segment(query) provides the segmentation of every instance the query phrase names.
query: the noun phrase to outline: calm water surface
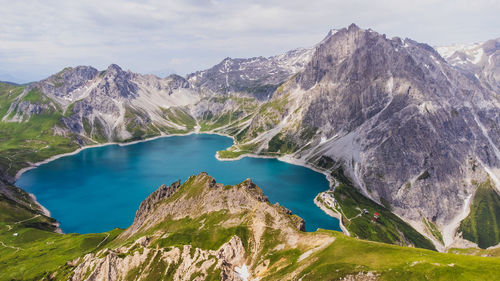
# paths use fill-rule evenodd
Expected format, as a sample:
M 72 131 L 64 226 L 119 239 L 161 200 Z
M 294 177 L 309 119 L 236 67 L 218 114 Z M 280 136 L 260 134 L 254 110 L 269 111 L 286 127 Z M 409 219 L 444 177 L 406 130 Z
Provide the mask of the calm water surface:
M 234 185 L 250 177 L 262 189 L 272 203 L 278 202 L 306 220 L 306 231 L 313 231 L 319 228 L 340 230 L 338 220 L 328 216 L 312 202 L 317 194 L 328 189 L 329 185 L 324 175 L 303 167 L 289 164 L 274 159 L 246 158 L 236 161 L 218 161 L 215 157 L 215 153 L 232 145 L 232 139 L 217 135 L 195 134 L 193 135 L 162 138 L 126 146 L 112 145 L 102 147 L 86 149 L 74 155 L 60 158 L 23 174 L 17 181 L 17 185 L 36 196 L 38 201 L 50 211 L 52 216 L 60 222 L 62 230 L 66 233 L 89 233 L 109 231 L 115 227 L 126 228 L 131 224 L 141 201 L 162 184 L 169 184 L 180 179 L 183 183 L 189 176 L 205 171 L 220 183 Z

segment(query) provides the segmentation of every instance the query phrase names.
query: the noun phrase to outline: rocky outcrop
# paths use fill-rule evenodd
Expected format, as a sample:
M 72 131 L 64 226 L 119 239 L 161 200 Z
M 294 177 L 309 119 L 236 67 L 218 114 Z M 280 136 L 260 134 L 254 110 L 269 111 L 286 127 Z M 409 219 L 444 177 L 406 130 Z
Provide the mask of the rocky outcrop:
M 207 213 L 217 212 L 223 210 L 227 210 L 231 213 L 237 213 L 247 210 L 253 206 L 262 203 L 266 206 L 269 204 L 268 198 L 264 195 L 261 189 L 248 179 L 233 188 L 225 188 L 223 184 L 216 183 L 215 179 L 203 172 L 196 176 L 192 176 L 180 187 L 179 182 L 173 183 L 170 187 L 162 186 L 144 201 L 137 212 L 133 224 L 120 237 L 130 237 L 139 231 L 144 231 L 156 225 L 166 217 L 174 219 L 181 219 L 186 217 L 195 218 Z M 168 200 L 173 194 L 177 194 L 176 198 L 180 197 L 182 199 Z
M 86 93 L 80 89 L 87 87 L 87 83 L 93 80 L 98 76 L 99 72 L 98 70 L 90 66 L 78 66 L 74 68 L 70 67 L 64 69 L 58 73 L 46 79 L 36 83 L 36 87 L 42 92 L 52 99 L 64 105 L 69 103 L 73 100 L 78 100 Z
M 148 248 L 149 240 L 145 237 L 141 237 L 129 248 L 123 247 L 113 250 L 106 249 L 96 253 L 87 254 L 83 257 L 69 263 L 77 265 L 74 269 L 71 280 L 75 281 L 79 280 L 100 281 L 124 280 L 128 277 L 134 280 L 163 280 L 167 278 L 171 280 L 205 280 L 219 270 L 221 274 L 215 278 L 223 280 L 241 280 L 235 271 L 235 267 L 243 263 L 246 255 L 241 238 L 234 236 L 217 250 L 205 250 L 188 245 L 166 249 Z
M 167 198 L 171 196 L 177 191 L 180 186 L 180 180 L 176 182 L 175 182 L 169 186 L 163 185 L 165 184 L 162 185 L 142 202 L 137 212 L 139 216 L 144 213 L 149 213 L 149 212 L 153 207 L 153 206 L 161 200 L 165 198 Z
M 144 220 L 149 214 L 153 212 L 156 204 L 162 200 L 170 197 L 177 191 L 180 186 L 180 180 L 170 185 L 171 186 L 162 185 L 155 191 L 150 195 L 143 201 L 141 203 L 135 217 L 135 221 L 137 225 L 142 225 Z

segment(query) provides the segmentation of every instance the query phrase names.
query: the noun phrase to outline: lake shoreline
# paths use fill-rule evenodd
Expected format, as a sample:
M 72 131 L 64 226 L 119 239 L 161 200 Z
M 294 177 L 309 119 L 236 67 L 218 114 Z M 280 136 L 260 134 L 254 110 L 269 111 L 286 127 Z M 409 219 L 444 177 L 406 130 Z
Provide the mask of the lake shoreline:
M 95 144 L 83 146 L 73 151 L 52 156 L 42 161 L 34 163 L 27 167 L 20 169 L 16 174 L 14 183 L 26 172 L 63 157 L 75 155 L 86 149 L 102 147 L 114 145 L 125 146 L 146 142 L 158 139 L 179 136 L 186 136 L 198 134 L 215 135 L 231 138 L 234 146 L 235 142 L 234 137 L 226 134 L 209 131 L 206 132 L 194 131 L 183 134 L 170 134 L 166 135 L 164 134 L 140 140 L 122 143 L 123 142 L 112 142 L 99 144 Z M 270 159 L 276 159 L 282 162 L 298 166 L 301 166 L 321 174 L 325 176 L 329 184 L 329 188 L 333 187 L 336 181 L 325 171 L 318 169 L 318 168 L 299 160 L 289 156 L 272 156 L 252 154 L 245 154 L 233 159 L 221 159 L 216 152 L 215 158 L 219 161 L 236 161 L 246 157 Z M 41 209 L 43 214 L 50 217 L 50 211 L 37 201 L 34 194 L 29 193 L 33 200 Z M 340 227 L 342 231 L 345 234 L 344 228 Z M 341 223 L 339 219 L 339 225 Z
M 89 145 L 83 146 L 73 151 L 52 156 L 47 159 L 34 163 L 30 163 L 31 165 L 27 167 L 21 169 L 16 173 L 14 183 L 18 180 L 21 175 L 27 171 L 34 169 L 42 165 L 53 161 L 63 157 L 75 155 L 82 151 L 86 149 L 102 147 L 114 145 L 122 146 L 126 146 L 149 141 L 155 140 L 161 138 L 179 136 L 187 136 L 193 134 L 198 134 L 198 132 L 192 132 L 185 134 L 177 134 L 161 135 L 148 138 L 141 140 L 137 140 L 129 142 L 111 142 L 99 144 Z
M 246 157 L 254 158 L 271 159 L 276 159 L 283 162 L 294 165 L 304 167 L 324 175 L 329 183 L 329 188 L 335 187 L 336 182 L 334 178 L 329 174 L 325 171 L 313 166 L 312 165 L 300 160 L 286 155 L 284 156 L 275 156 L 261 155 L 250 153 L 246 153 L 234 158 L 221 158 L 216 152 L 215 158 L 220 161 L 237 161 L 242 159 Z
M 318 198 L 317 196 L 314 200 L 315 205 L 325 212 L 326 214 L 339 220 L 339 225 L 342 230 L 343 233 L 347 236 L 351 236 L 350 233 L 345 226 L 342 221 L 342 214 L 333 211 L 328 209 L 328 208 L 317 199 Z

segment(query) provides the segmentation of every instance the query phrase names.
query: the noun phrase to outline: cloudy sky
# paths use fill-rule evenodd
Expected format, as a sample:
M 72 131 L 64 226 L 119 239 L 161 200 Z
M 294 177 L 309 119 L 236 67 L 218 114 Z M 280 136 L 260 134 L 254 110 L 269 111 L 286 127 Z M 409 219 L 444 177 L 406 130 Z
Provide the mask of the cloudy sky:
M 184 74 L 210 67 L 226 57 L 271 56 L 294 48 L 312 46 L 323 38 L 330 29 L 345 27 L 352 23 L 392 36 L 407 37 L 434 45 L 445 45 L 478 42 L 500 37 L 500 0 L 326 0 L 262 0 L 146 0 L 142 1 L 110 0 L 71 1 L 65 0 L 26 0 L 22 1 L 0 0 L 0 80 L 24 82 L 42 79 L 68 66 L 90 65 L 103 70 L 112 62 L 136 72 L 157 74 L 163 76 L 173 72 Z

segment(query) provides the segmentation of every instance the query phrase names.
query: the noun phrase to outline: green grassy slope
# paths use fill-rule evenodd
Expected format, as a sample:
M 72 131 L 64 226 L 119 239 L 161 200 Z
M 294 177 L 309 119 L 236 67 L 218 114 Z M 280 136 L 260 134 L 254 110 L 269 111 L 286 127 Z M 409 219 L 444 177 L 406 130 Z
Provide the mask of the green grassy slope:
M 200 127 L 200 131 L 205 132 L 216 131 L 214 132 L 225 133 L 231 135 L 236 135 L 243 127 L 245 122 L 250 120 L 253 116 L 258 106 L 258 102 L 252 98 L 233 96 L 225 96 L 223 97 L 213 97 L 209 98 L 209 101 L 214 103 L 227 104 L 231 105 L 230 108 L 220 113 L 214 113 L 209 110 L 203 113 L 199 121 Z
M 354 239 L 334 232 L 330 233 L 337 238 L 330 246 L 313 256 L 314 262 L 302 269 L 302 280 L 338 280 L 348 275 L 356 276 L 361 272 L 370 272 L 381 280 L 495 280 L 498 276 L 498 270 L 500 270 L 500 260 L 495 258 L 473 257 L 439 253 L 427 250 L 403 247 Z M 300 263 L 294 263 L 272 274 L 262 280 L 279 280 L 294 270 L 301 269 Z
M 334 194 L 339 204 L 343 214 L 343 222 L 350 233 L 360 238 L 369 240 L 402 245 L 409 243 L 421 248 L 432 249 L 436 249 L 431 242 L 386 208 L 365 197 L 357 191 L 354 187 L 341 183 L 335 190 Z M 368 210 L 369 214 L 363 214 L 356 217 L 364 209 Z M 377 212 L 381 215 L 374 221 L 374 212 Z
M 463 238 L 473 242 L 477 243 L 480 248 L 486 248 L 500 243 L 500 196 L 489 179 L 485 182 L 479 184 L 470 208 L 470 213 L 461 223 L 458 231 L 462 233 Z
M 79 234 L 60 234 L 31 227 L 26 223 L 32 223 L 39 218 L 36 218 L 24 223 L 18 224 L 10 224 L 14 227 L 9 231 L 6 223 L 0 223 L 0 264 L 0 280 L 38 280 L 48 277 L 52 272 L 65 265 L 65 263 L 85 254 L 99 249 L 106 246 L 108 242 L 113 240 L 121 231 L 117 229 L 106 233 L 81 235 Z M 18 236 L 12 236 L 16 232 Z
M 48 113 L 31 117 L 29 122 L 18 123 L 8 122 L 0 122 L 0 134 L 2 137 L 2 142 L 0 142 L 0 168 L 8 174 L 13 175 L 20 169 L 29 165 L 27 162 L 38 162 L 46 159 L 54 155 L 72 151 L 78 148 L 77 144 L 73 142 L 73 136 L 66 137 L 54 135 L 52 128 L 57 125 L 60 125 L 60 115 Z
M 54 219 L 41 215 L 39 211 L 12 200 L 0 194 L 0 280 L 29 280 L 40 279 L 64 264 L 68 261 L 91 251 L 97 250 L 97 246 L 103 247 L 121 232 L 121 230 L 114 230 L 108 233 L 83 235 L 75 234 L 61 234 L 55 233 Z
M 416 247 L 435 250 L 434 244 L 401 219 L 395 215 L 387 208 L 378 204 L 370 199 L 366 197 L 356 190 L 348 178 L 344 176 L 342 169 L 339 168 L 332 173 L 339 184 L 335 189 L 333 193 L 337 203 L 337 210 L 332 210 L 342 214 L 342 221 L 344 225 L 349 231 L 352 236 L 368 240 L 400 245 L 412 245 Z M 375 219 L 373 215 L 379 212 L 379 217 Z M 366 215 L 364 210 L 369 211 Z
M 48 106 L 39 114 L 32 115 L 28 122 L 0 122 L 0 170 L 3 174 L 12 176 L 20 169 L 29 165 L 27 162 L 38 162 L 57 154 L 68 152 L 74 150 L 78 147 L 72 136 L 63 136 L 55 135 L 53 130 L 54 126 L 58 126 L 62 127 L 61 119 L 62 115 L 59 109 L 53 106 Z M 0 83 L 0 118 L 4 117 L 12 103 L 24 90 L 24 86 L 16 86 Z M 35 90 L 32 90 L 23 97 L 23 101 L 27 101 L 31 103 L 40 105 L 50 103 L 50 100 Z
M 25 88 L 24 86 L 17 86 L 0 82 L 0 117 L 3 117 L 7 112 L 11 103 L 22 93 Z
M 172 107 L 164 110 L 167 119 L 177 124 L 184 126 L 187 132 L 193 130 L 196 125 L 196 120 L 184 109 L 180 107 Z

